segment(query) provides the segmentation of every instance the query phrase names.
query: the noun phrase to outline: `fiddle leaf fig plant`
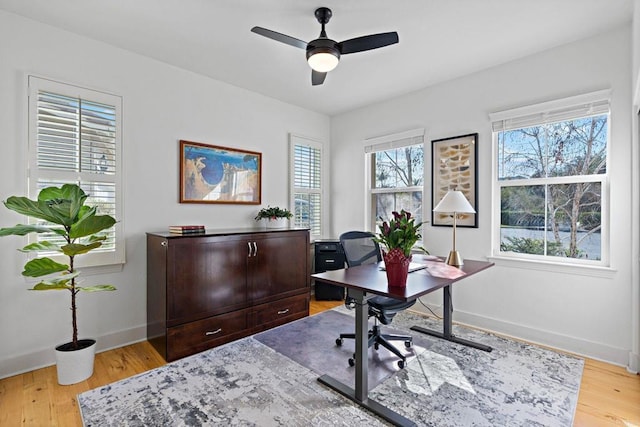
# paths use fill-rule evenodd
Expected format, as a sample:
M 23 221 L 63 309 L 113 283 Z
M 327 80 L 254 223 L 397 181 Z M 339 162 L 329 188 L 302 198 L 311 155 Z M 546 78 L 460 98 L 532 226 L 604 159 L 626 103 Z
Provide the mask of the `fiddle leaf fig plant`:
M 78 336 L 76 295 L 80 292 L 112 291 L 116 289 L 113 285 L 80 286 L 78 278 L 80 272 L 74 267 L 75 257 L 101 247 L 106 238 L 101 232 L 113 226 L 117 222 L 111 215 L 97 215 L 97 208 L 84 205 L 88 196 L 77 184 L 66 184 L 59 187 L 48 187 L 41 190 L 36 200 L 14 196 L 9 197 L 3 204 L 9 209 L 32 218 L 46 221 L 45 225 L 27 224 L 19 224 L 13 227 L 0 228 L 0 236 L 18 235 L 22 236 L 32 233 L 52 233 L 60 238 L 31 243 L 18 250 L 27 253 L 53 252 L 66 256 L 67 264 L 61 263 L 47 256 L 39 257 L 29 260 L 23 267 L 22 276 L 38 278 L 43 277 L 31 290 L 69 290 L 71 298 L 72 326 L 72 335 L 71 348 L 79 349 Z

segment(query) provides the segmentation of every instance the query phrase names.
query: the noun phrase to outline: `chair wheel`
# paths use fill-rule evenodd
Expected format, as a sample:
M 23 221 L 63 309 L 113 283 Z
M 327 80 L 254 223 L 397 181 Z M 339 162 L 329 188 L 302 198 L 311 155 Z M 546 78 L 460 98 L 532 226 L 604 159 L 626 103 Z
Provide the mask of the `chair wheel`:
M 403 369 L 405 366 L 405 362 L 402 360 L 401 360 L 397 362 L 398 367 L 401 369 Z
M 412 342 L 410 341 L 405 341 L 405 343 L 404 343 L 406 348 L 410 348 L 412 344 Z
M 342 346 L 343 340 L 342 338 L 337 338 L 336 341 L 335 340 L 337 346 Z
M 354 365 L 355 367 L 355 360 L 353 358 L 349 358 L 348 360 L 349 366 L 353 367 Z
M 376 351 L 377 350 L 379 349 L 379 345 L 376 341 L 376 343 L 374 343 L 374 347 Z

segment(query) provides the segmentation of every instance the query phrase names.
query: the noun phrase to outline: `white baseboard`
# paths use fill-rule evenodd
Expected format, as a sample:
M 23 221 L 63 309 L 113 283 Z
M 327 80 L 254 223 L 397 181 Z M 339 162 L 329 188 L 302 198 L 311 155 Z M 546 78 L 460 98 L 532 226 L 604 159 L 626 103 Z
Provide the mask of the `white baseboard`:
M 0 379 L 9 377 L 56 364 L 55 363 L 55 357 L 54 348 L 52 347 L 13 357 L 3 360 L 0 366 Z M 96 352 L 101 352 L 146 340 L 146 325 L 141 326 L 109 334 L 96 338 L 97 343 Z
M 454 311 L 454 321 L 458 323 L 537 344 L 550 347 L 625 367 L 632 373 L 640 373 L 640 355 L 631 352 L 627 349 L 622 349 L 538 329 L 460 311 Z M 47 348 L 3 360 L 0 366 L 0 379 L 16 375 L 55 364 L 55 356 L 53 348 Z M 101 352 L 146 340 L 146 325 L 105 335 L 97 338 L 97 352 Z M 411 308 L 423 314 L 433 315 L 419 303 Z M 440 317 L 443 309 L 441 304 L 427 304 Z
M 634 352 L 629 352 L 629 363 L 627 367 L 627 371 L 631 373 L 636 374 L 640 373 L 640 354 L 632 353 Z
M 632 357 L 635 356 L 636 372 L 638 361 L 638 355 L 631 355 L 628 349 L 619 348 L 570 336 L 564 335 L 551 331 L 534 328 L 528 326 L 500 320 L 462 311 L 455 310 L 453 319 L 455 323 L 461 324 L 517 339 L 586 357 L 625 367 L 629 370 L 634 369 Z M 424 314 L 431 315 L 421 304 L 416 304 L 412 308 Z M 429 305 L 430 308 L 440 315 L 442 309 L 441 305 Z

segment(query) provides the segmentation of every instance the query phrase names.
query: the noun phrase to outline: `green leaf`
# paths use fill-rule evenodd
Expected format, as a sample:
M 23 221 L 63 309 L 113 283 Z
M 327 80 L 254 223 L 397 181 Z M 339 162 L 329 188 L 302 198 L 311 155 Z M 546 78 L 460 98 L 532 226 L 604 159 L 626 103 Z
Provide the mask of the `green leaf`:
M 71 286 L 67 284 L 74 278 L 78 276 L 81 273 L 77 271 L 73 273 L 68 273 L 66 272 L 56 277 L 41 281 L 30 290 L 52 290 L 67 289 L 71 289 Z
M 10 196 L 4 203 L 7 208 L 16 212 L 30 217 L 42 219 L 46 221 L 61 225 L 70 225 L 72 221 L 55 210 L 52 209 L 46 201 L 34 201 L 24 197 Z
M 37 284 L 32 288 L 30 290 L 42 291 L 51 290 L 61 290 L 70 289 L 70 286 L 65 283 L 57 283 L 55 284 L 51 283 L 41 282 Z
M 23 197 L 9 197 L 4 203 L 7 208 L 24 215 L 45 220 L 46 221 L 69 227 L 75 222 L 87 196 L 76 184 L 66 184 L 61 187 L 48 187 L 41 190 L 36 201 Z
M 62 246 L 61 249 L 64 254 L 68 256 L 73 256 L 81 254 L 86 253 L 101 246 L 103 244 L 100 242 L 95 242 L 90 244 L 77 244 L 75 243 Z
M 88 196 L 77 184 L 65 184 L 60 187 L 48 187 L 41 190 L 38 196 L 38 201 L 45 201 L 51 203 L 51 208 L 66 218 L 70 218 L 74 223 Z M 71 225 L 70 223 L 65 225 Z
M 61 248 L 59 245 L 49 241 L 44 241 L 40 242 L 36 242 L 28 245 L 19 250 L 22 252 L 28 252 L 49 251 L 53 251 L 62 252 Z
M 91 292 L 110 291 L 114 291 L 116 290 L 115 286 L 111 285 L 93 285 L 95 286 L 83 287 L 76 287 L 76 289 L 87 292 Z
M 49 258 L 46 257 L 42 258 L 38 258 L 31 260 L 25 264 L 24 269 L 22 273 L 23 276 L 32 277 L 39 277 L 58 272 L 65 271 L 69 269 L 68 265 L 61 264 L 56 262 Z
M 106 240 L 107 238 L 107 236 L 103 235 L 91 235 L 86 239 L 85 244 L 96 242 L 101 242 Z
M 15 227 L 0 228 L 0 236 L 16 235 L 21 236 L 34 232 L 37 233 L 53 232 L 57 232 L 61 229 L 51 229 L 53 228 L 37 225 L 31 225 L 17 224 Z
M 108 215 L 90 215 L 82 218 L 76 223 L 71 226 L 70 235 L 72 239 L 91 235 L 111 227 L 116 223 L 116 220 L 112 217 Z
M 97 212 L 97 208 L 96 207 L 82 206 L 79 212 L 78 213 L 78 220 L 79 220 L 89 215 L 93 215 Z
M 73 273 L 69 273 L 68 271 L 64 271 L 63 273 L 58 276 L 47 279 L 49 280 L 44 280 L 41 282 L 50 283 L 56 283 L 67 282 L 74 278 L 78 277 L 80 275 L 80 271 L 76 271 Z

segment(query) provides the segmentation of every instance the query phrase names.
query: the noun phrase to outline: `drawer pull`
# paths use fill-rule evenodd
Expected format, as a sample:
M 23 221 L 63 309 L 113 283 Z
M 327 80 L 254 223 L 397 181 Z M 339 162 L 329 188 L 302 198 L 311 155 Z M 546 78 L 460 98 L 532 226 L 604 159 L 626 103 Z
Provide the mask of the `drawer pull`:
M 204 334 L 207 336 L 214 335 L 219 333 L 223 330 L 220 328 L 216 329 L 218 330 L 212 331 L 208 331 Z
M 287 309 L 278 311 L 277 313 L 278 315 L 285 314 L 289 312 L 289 311 L 288 307 Z

